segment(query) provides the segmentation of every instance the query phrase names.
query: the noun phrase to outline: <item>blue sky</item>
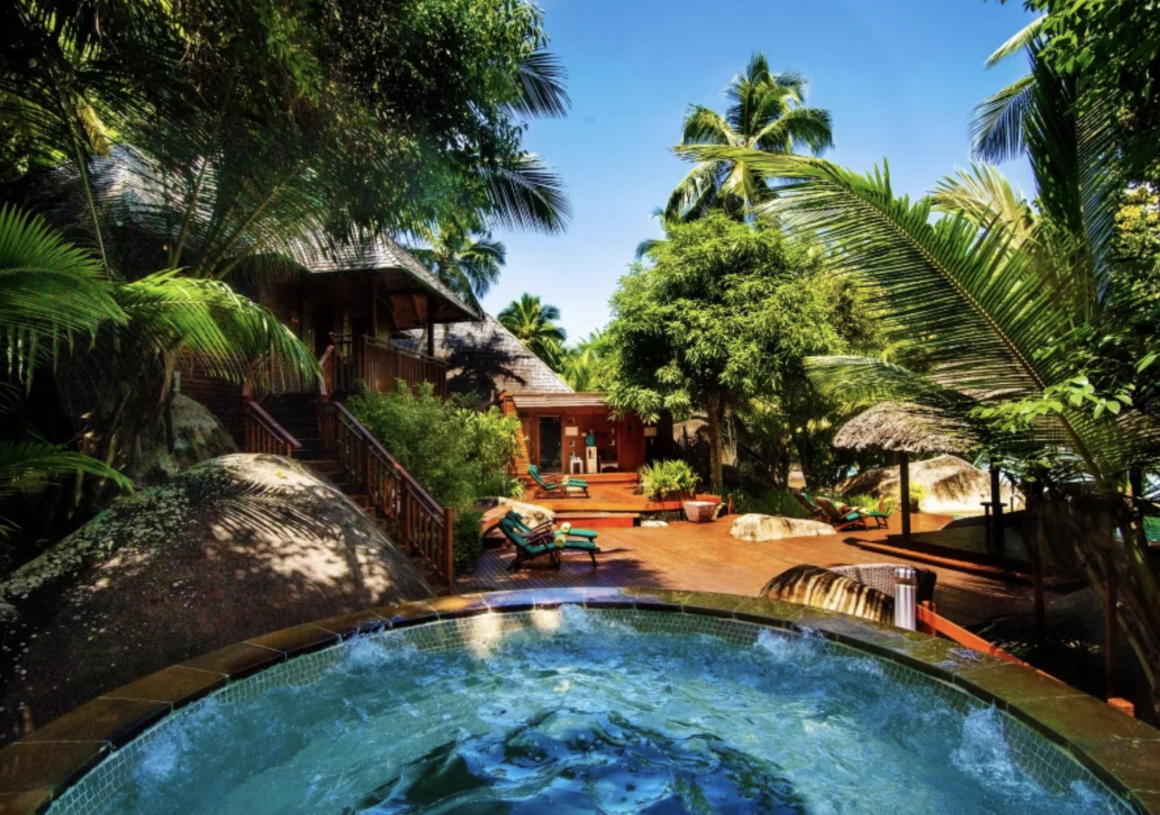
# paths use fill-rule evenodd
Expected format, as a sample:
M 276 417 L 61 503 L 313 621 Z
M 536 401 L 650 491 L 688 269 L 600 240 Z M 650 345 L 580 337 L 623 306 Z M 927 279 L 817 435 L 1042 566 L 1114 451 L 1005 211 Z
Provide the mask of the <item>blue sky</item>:
M 724 111 L 723 89 L 756 50 L 764 51 L 774 70 L 798 70 L 810 80 L 809 104 L 831 110 L 836 145 L 825 158 L 864 172 L 887 157 L 896 191 L 918 196 L 944 175 L 969 165 L 967 123 L 972 106 L 1020 75 L 1026 67 L 1018 58 L 985 72 L 984 58 L 1029 20 L 1018 0 L 1004 4 L 974 0 L 567 0 L 541 0 L 554 50 L 568 69 L 572 111 L 566 119 L 533 121 L 525 141 L 529 149 L 542 155 L 564 179 L 574 208 L 574 219 L 565 235 L 498 233 L 508 248 L 508 262 L 500 281 L 483 302 L 493 314 L 526 290 L 559 307 L 570 339 L 578 338 L 609 321 L 608 300 L 640 241 L 661 234 L 651 214 L 689 169 L 669 149 L 678 142 L 685 110 L 693 102 Z M 1002 168 L 1027 194 L 1031 192 L 1031 177 L 1023 162 Z

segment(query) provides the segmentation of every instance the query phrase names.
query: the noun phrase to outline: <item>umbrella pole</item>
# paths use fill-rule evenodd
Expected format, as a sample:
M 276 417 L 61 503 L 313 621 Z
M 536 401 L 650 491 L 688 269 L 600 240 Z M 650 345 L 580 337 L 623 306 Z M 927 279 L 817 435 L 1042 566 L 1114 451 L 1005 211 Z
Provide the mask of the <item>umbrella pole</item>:
M 900 474 L 900 480 L 902 535 L 903 543 L 909 543 L 911 538 L 910 493 L 909 453 L 901 451 L 899 460 Z

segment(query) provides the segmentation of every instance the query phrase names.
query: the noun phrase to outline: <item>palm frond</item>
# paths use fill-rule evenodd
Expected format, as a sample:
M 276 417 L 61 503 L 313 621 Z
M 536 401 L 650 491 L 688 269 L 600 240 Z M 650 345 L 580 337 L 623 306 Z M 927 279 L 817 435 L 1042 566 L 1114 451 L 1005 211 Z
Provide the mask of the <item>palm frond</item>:
M 118 291 L 118 299 L 130 320 L 127 330 L 147 339 L 160 352 L 172 352 L 184 346 L 197 353 L 215 376 L 240 381 L 245 379 L 256 359 L 268 360 L 284 375 L 314 382 L 319 375 L 318 365 L 313 355 L 290 330 L 280 323 L 273 313 L 218 281 L 181 277 L 175 269 L 154 274 L 124 286 Z
M 682 144 L 734 144 L 738 143 L 738 137 L 731 126 L 722 116 L 711 109 L 700 105 L 692 105 L 686 115 L 682 137 Z
M 1032 21 L 1005 42 L 994 52 L 988 58 L 985 63 L 985 68 L 990 69 L 1012 56 L 1024 51 L 1031 46 L 1040 36 L 1048 18 L 1046 14 Z
M 1028 74 L 985 100 L 974 109 L 970 128 L 971 150 L 975 158 L 995 163 L 1006 161 L 1021 155 L 1026 148 L 1023 123 L 1033 99 L 1036 85 L 1034 75 Z
M 113 297 L 112 288 L 99 262 L 88 253 L 73 246 L 58 233 L 47 227 L 40 217 L 33 217 L 5 203 L 0 208 L 0 332 L 11 373 L 29 373 L 39 352 L 56 349 L 59 341 L 69 342 L 74 333 L 94 334 L 105 322 L 123 322 L 125 317 Z
M 481 180 L 484 186 L 487 203 L 487 218 L 499 226 L 537 231 L 553 234 L 564 232 L 571 217 L 571 206 L 565 193 L 563 182 L 535 154 L 523 153 L 512 161 L 480 171 Z
M 802 107 L 791 110 L 762 128 L 756 135 L 754 142 L 759 149 L 771 152 L 792 152 L 796 149 L 805 149 L 816 155 L 833 146 L 832 133 L 832 121 L 829 111 L 823 109 Z
M 545 50 L 537 49 L 524 58 L 519 67 L 518 81 L 519 99 L 511 105 L 512 109 L 527 116 L 559 118 L 566 116 L 571 103 L 563 84 L 567 77 L 567 72 L 556 56 Z
M 1034 214 L 1028 201 L 1011 187 L 1010 183 L 995 166 L 983 163 L 973 163 L 969 170 L 962 170 L 937 182 L 931 193 L 933 207 L 936 211 L 949 214 L 962 213 L 980 228 L 997 221 L 1011 229 L 1016 248 L 1032 237 L 1035 225 Z

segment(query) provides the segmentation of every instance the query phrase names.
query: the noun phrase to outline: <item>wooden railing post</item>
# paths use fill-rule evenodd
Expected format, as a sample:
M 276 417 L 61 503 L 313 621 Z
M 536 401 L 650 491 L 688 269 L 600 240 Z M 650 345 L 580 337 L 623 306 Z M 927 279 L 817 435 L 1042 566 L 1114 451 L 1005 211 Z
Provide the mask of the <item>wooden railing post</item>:
M 455 516 L 453 508 L 444 507 L 444 568 L 451 592 L 456 594 L 455 581 L 454 556 L 454 522 Z
M 409 485 L 406 479 L 399 479 L 400 489 L 401 517 L 400 527 L 402 540 L 401 542 L 405 551 L 410 552 L 412 547 L 412 521 L 411 502 L 409 492 Z

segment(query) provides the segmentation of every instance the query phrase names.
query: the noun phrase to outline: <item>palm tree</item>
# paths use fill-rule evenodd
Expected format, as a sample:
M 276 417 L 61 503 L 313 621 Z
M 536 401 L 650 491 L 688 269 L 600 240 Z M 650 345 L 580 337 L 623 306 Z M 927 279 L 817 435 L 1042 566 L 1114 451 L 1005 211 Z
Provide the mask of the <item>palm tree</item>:
M 519 339 L 521 343 L 547 364 L 555 369 L 558 364 L 564 343 L 567 337 L 566 331 L 554 322 L 560 319 L 560 310 L 556 306 L 542 303 L 539 297 L 524 293 L 519 300 L 513 301 L 497 315 L 498 321 L 509 331 Z
M 492 240 L 490 233 L 455 223 L 448 223 L 437 226 L 425 226 L 419 230 L 419 237 L 426 243 L 426 247 L 408 247 L 409 251 L 467 303 L 479 307 L 479 301 L 499 279 L 501 269 L 506 261 L 506 249 L 502 242 Z
M 601 330 L 595 330 L 586 338 L 575 345 L 566 346 L 559 362 L 559 372 L 567 384 L 576 392 L 599 392 L 605 390 L 605 350 L 603 345 L 605 341 Z
M 1108 245 L 1122 175 L 1118 174 L 1115 116 L 1096 100 L 1082 98 L 1082 83 L 1054 72 L 1031 43 L 1032 74 L 1001 111 L 994 97 L 982 106 L 976 132 L 981 141 L 1028 154 L 1038 192 L 1035 209 L 1019 199 L 993 170 L 982 168 L 940 184 L 937 197 L 913 201 L 893 194 L 888 168 L 863 175 L 818 159 L 730 147 L 686 148 L 695 160 L 743 162 L 781 184 L 778 198 L 762 205 L 791 228 L 817 231 L 881 297 L 876 306 L 895 318 L 882 323 L 886 341 L 912 341 L 920 346 L 930 370 L 922 375 L 880 360 L 845 358 L 813 359 L 814 376 L 823 390 L 839 389 L 848 398 L 898 398 L 945 409 L 974 420 L 1021 416 L 1023 431 L 991 436 L 1018 454 L 1030 446 L 1063 451 L 1080 465 L 1090 483 L 1111 505 L 1121 534 L 1106 544 L 1110 574 L 1090 573 L 1094 582 L 1116 576 L 1125 604 L 1121 613 L 1133 622 L 1128 635 L 1149 677 L 1160 681 L 1153 669 L 1160 658 L 1160 583 L 1142 533 L 1118 495 L 1126 474 L 1136 469 L 1154 473 L 1160 460 L 1160 422 L 1151 410 L 1137 409 L 1126 395 L 1093 393 L 1083 370 L 1085 337 L 1114 327 L 1114 289 L 1108 285 L 1115 267 Z M 936 206 L 946 214 L 934 219 Z
M 103 325 L 125 325 L 129 319 L 117 301 L 115 287 L 104 275 L 100 264 L 87 253 L 73 247 L 37 218 L 33 218 L 6 204 L 0 207 L 0 346 L 7 364 L 4 380 L 30 387 L 38 365 L 53 364 L 61 352 L 84 338 L 91 342 Z M 55 478 L 82 473 L 104 477 L 125 488 L 130 482 L 103 462 L 33 437 L 0 439 L 0 501 L 14 497 L 25 490 L 41 486 Z M 0 537 L 11 531 L 11 527 L 0 517 Z M 7 386 L 5 395 L 18 396 Z
M 772 74 L 765 56 L 758 52 L 751 59 L 744 72 L 735 77 L 724 92 L 731 103 L 724 116 L 704 106 L 692 105 L 685 120 L 681 146 L 716 145 L 774 154 L 790 154 L 804 149 L 816 155 L 833 144 L 829 111 L 805 106 L 806 80 L 797 73 Z M 717 206 L 737 217 L 748 217 L 757 205 L 770 199 L 773 193 L 763 176 L 744 159 L 702 159 L 672 192 L 664 213 L 665 219 L 688 220 L 698 217 Z

